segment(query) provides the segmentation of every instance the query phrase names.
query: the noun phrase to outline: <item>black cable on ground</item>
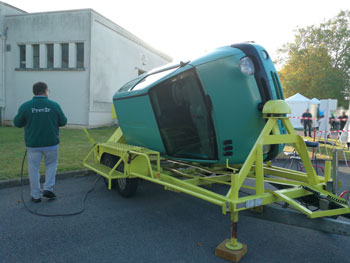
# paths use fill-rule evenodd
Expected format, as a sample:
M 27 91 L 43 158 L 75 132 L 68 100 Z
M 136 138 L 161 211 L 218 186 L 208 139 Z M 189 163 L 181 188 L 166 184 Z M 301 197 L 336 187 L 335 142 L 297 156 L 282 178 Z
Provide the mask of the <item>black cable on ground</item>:
M 96 186 L 97 183 L 101 177 L 102 176 L 97 177 L 93 184 L 93 185 L 85 194 L 82 199 L 82 207 L 79 211 L 70 213 L 65 213 L 59 214 L 61 213 L 53 214 L 45 214 L 34 211 L 29 208 L 25 202 L 23 198 L 23 176 L 24 164 L 26 157 L 27 151 L 25 151 L 24 156 L 22 161 L 21 172 L 21 200 L 26 210 L 32 214 L 39 216 L 48 217 L 57 217 L 62 216 L 60 217 L 69 216 L 73 216 L 78 215 L 84 212 L 85 210 L 85 200 L 86 200 L 89 193 L 93 191 Z

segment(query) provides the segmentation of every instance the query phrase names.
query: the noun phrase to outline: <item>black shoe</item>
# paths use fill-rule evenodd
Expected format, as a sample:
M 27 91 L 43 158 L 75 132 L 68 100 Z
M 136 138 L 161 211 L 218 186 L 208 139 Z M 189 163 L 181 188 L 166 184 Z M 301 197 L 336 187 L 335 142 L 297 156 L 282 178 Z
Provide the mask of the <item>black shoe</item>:
M 37 203 L 41 202 L 41 198 L 36 198 L 32 197 L 31 200 L 32 202 Z
M 43 196 L 49 198 L 49 199 L 53 199 L 57 197 L 56 196 L 52 191 L 44 190 L 43 192 Z

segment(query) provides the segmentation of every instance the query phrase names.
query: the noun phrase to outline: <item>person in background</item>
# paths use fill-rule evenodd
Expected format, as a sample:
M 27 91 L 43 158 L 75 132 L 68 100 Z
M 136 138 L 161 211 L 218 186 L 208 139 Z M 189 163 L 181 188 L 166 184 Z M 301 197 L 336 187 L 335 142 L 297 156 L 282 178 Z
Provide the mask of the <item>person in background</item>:
M 343 130 L 347 121 L 348 116 L 344 113 L 346 112 L 342 112 L 342 115 L 338 118 L 340 118 L 340 130 Z
M 331 125 L 331 129 L 335 129 L 336 123 L 335 121 L 336 119 L 335 115 L 333 111 L 331 111 L 331 116 L 329 118 L 329 124 Z
M 46 83 L 42 82 L 38 82 L 33 85 L 33 91 L 34 97 L 20 106 L 17 114 L 14 119 L 14 125 L 19 128 L 24 127 L 25 137 L 25 144 L 27 149 L 28 159 L 28 170 L 31 192 L 31 200 L 36 203 L 41 202 L 41 194 L 45 197 L 53 200 L 56 196 L 53 190 L 55 183 L 56 172 L 58 161 L 59 127 L 66 125 L 67 119 L 59 104 L 53 101 L 48 99 L 49 91 Z M 40 164 L 43 157 L 45 158 L 45 180 L 42 193 L 40 186 Z
M 304 126 L 304 135 L 306 138 L 307 134 L 307 130 L 310 138 L 311 137 L 312 137 L 311 133 L 312 123 L 312 115 L 309 111 L 309 109 L 306 109 L 306 113 L 305 111 L 302 116 L 303 117 L 302 119 L 302 123 Z

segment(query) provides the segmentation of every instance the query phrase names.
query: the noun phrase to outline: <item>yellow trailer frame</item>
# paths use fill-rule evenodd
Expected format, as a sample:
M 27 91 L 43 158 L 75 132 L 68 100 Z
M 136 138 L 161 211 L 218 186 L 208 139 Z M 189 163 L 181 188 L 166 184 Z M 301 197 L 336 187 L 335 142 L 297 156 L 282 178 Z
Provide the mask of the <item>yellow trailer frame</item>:
M 138 178 L 162 185 L 168 190 L 185 193 L 220 206 L 223 214 L 231 213 L 232 228 L 231 239 L 226 242 L 224 248 L 234 253 L 240 250 L 240 256 L 229 259 L 238 261 L 245 253 L 247 247 L 237 241 L 237 225 L 239 212 L 251 209 L 262 210 L 263 206 L 280 201 L 285 202 L 310 218 L 331 217 L 350 213 L 350 209 L 347 201 L 327 191 L 327 183 L 332 182 L 330 161 L 326 161 L 324 176 L 318 176 L 312 166 L 303 137 L 296 134 L 286 114 L 290 113 L 290 108 L 285 101 L 268 101 L 263 108 L 263 116 L 267 121 L 256 142 L 243 165 L 217 165 L 206 167 L 174 160 L 167 160 L 161 157 L 159 152 L 144 148 L 125 144 L 121 128 L 118 129 L 106 143 L 95 143 L 85 129 L 90 140 L 94 146 L 83 161 L 85 167 L 94 171 L 105 178 L 108 183 L 108 190 L 112 185 L 112 179 Z M 274 144 L 288 144 L 294 146 L 301 159 L 305 168 L 305 172 L 296 171 L 273 166 L 270 162 L 264 163 L 263 158 L 263 146 Z M 316 195 L 333 204 L 332 208 L 321 209 L 317 211 L 313 211 L 296 200 L 309 195 Z M 116 155 L 119 159 L 112 168 L 101 164 L 101 159 L 104 154 Z M 228 187 L 226 194 L 220 194 L 202 187 L 202 185 L 220 184 Z M 266 189 L 265 183 L 287 186 L 285 189 L 275 190 Z M 248 189 L 254 192 L 247 196 L 239 196 L 240 189 Z M 279 120 L 287 130 L 286 134 L 281 134 L 278 124 Z M 255 186 L 245 185 L 247 179 L 255 179 Z M 117 167 L 124 163 L 124 171 L 118 171 Z

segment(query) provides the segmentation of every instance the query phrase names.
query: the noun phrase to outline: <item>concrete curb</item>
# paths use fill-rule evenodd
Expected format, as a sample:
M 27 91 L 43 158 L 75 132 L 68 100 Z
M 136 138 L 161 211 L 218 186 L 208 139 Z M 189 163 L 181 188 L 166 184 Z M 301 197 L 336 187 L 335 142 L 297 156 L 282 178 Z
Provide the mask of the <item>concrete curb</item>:
M 60 180 L 77 176 L 87 176 L 96 174 L 93 171 L 89 170 L 76 170 L 78 171 L 73 171 L 58 173 L 56 175 L 56 180 Z M 2 189 L 14 187 L 21 186 L 21 180 L 19 177 L 18 179 L 0 180 L 0 190 Z M 23 185 L 28 185 L 29 183 L 29 178 L 26 176 L 27 177 L 23 178 Z M 45 181 L 45 175 L 41 175 L 40 177 L 40 181 L 43 182 Z

